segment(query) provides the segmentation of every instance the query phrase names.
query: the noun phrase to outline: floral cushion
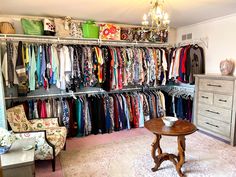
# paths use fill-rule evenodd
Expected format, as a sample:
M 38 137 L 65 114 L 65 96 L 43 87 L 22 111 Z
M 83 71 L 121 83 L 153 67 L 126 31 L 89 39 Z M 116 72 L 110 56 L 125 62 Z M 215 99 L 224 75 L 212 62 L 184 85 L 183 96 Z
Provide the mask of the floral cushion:
M 23 105 L 18 105 L 20 106 L 16 106 L 7 110 L 7 118 L 9 123 L 11 127 L 14 132 L 22 132 L 29 131 L 33 130 L 30 123 L 27 119 L 25 114 Z
M 43 130 L 48 128 L 55 127 L 59 127 L 58 120 L 58 118 L 46 118 L 44 119 L 37 119 L 29 120 L 30 124 L 31 122 L 31 127 L 35 130 L 39 130 L 43 129 Z

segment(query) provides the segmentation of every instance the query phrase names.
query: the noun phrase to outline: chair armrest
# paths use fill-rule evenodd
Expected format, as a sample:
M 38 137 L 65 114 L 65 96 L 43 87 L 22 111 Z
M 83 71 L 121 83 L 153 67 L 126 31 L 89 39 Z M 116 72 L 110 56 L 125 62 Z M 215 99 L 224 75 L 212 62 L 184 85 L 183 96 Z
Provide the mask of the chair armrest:
M 33 119 L 28 121 L 30 122 L 33 129 L 34 130 L 43 130 L 47 128 L 59 127 L 59 125 L 58 118 L 47 118 L 43 119 Z

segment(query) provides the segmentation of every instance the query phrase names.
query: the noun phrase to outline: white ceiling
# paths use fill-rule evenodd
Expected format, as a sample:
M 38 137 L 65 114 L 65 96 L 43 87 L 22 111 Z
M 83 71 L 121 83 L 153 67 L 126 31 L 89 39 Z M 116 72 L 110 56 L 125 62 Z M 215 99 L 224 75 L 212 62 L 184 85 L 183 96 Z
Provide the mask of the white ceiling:
M 150 0 L 46 0 L 0 0 L 0 15 L 22 15 L 45 16 L 55 16 L 60 17 L 69 16 L 83 20 L 92 19 L 97 21 L 110 22 L 114 22 L 132 24 L 140 24 L 143 14 L 147 12 L 150 6 L 149 5 Z M 166 9 L 170 16 L 171 24 L 172 27 L 178 27 L 192 24 L 196 23 L 213 18 L 218 17 L 224 16 L 229 14 L 236 13 L 236 0 L 165 0 L 165 5 Z

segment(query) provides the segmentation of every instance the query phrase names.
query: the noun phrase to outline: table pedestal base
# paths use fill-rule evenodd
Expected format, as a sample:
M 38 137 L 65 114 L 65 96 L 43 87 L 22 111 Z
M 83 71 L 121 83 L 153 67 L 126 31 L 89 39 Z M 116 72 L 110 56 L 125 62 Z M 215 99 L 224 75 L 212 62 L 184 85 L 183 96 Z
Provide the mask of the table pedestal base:
M 162 148 L 161 150 L 160 143 L 161 135 L 156 134 L 156 137 L 152 145 L 152 158 L 153 158 L 155 163 L 155 167 L 153 168 L 152 169 L 153 172 L 158 170 L 158 169 L 163 161 L 168 160 L 170 160 L 175 166 L 178 173 L 180 177 L 184 177 L 185 175 L 182 173 L 181 168 L 184 163 L 185 159 L 185 136 L 178 136 L 178 156 L 177 156 L 173 154 L 166 153 L 162 153 Z M 156 155 L 156 151 L 158 151 L 158 155 Z

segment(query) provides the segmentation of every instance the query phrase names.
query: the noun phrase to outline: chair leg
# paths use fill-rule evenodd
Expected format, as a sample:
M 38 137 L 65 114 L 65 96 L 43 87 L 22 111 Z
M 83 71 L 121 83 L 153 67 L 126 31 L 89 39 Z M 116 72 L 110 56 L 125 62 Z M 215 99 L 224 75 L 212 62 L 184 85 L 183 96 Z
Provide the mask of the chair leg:
M 66 150 L 66 141 L 63 148 L 63 150 Z
M 55 156 L 52 160 L 52 171 L 55 172 Z

